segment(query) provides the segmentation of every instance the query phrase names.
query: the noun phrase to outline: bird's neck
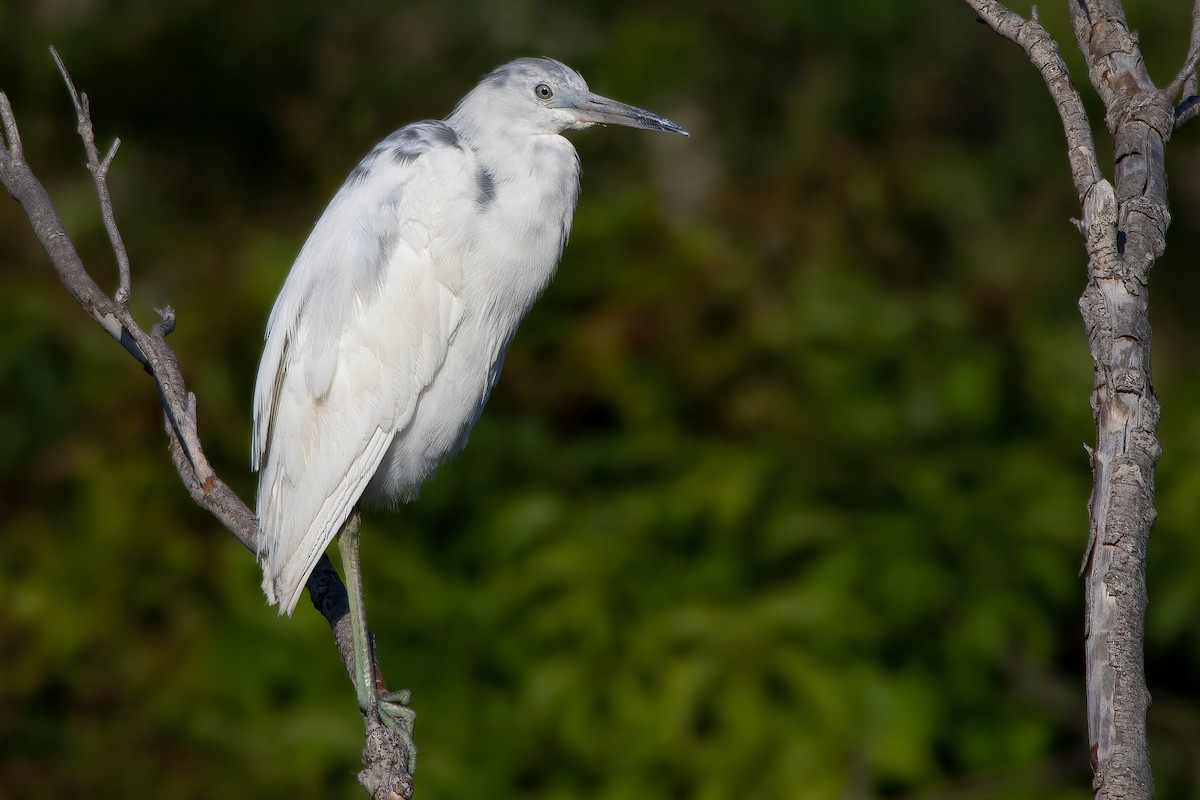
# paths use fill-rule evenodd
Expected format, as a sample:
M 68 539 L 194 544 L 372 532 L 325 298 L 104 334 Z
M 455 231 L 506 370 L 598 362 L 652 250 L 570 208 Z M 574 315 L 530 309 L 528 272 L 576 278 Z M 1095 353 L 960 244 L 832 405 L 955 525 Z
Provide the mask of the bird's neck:
M 535 182 L 565 181 L 573 185 L 578 182 L 579 168 L 578 155 L 573 145 L 563 136 L 556 134 L 535 134 L 489 131 L 487 135 L 475 136 L 467 135 L 463 137 L 474 153 L 479 163 L 499 178 L 511 183 L 521 182 L 525 178 Z
M 579 158 L 573 145 L 563 137 L 555 134 L 464 137 L 475 158 L 478 189 L 477 200 L 484 215 L 499 217 L 496 221 L 516 234 L 536 238 L 555 247 L 555 263 L 569 231 L 579 191 Z
M 579 190 L 579 164 L 575 149 L 565 138 L 555 135 L 463 138 L 474 156 L 476 176 L 476 201 L 479 210 L 472 235 L 477 258 L 475 266 L 480 285 L 489 287 L 490 294 L 483 303 L 491 310 L 497 330 L 507 331 L 498 343 L 504 347 L 516 324 L 550 281 L 567 240 Z

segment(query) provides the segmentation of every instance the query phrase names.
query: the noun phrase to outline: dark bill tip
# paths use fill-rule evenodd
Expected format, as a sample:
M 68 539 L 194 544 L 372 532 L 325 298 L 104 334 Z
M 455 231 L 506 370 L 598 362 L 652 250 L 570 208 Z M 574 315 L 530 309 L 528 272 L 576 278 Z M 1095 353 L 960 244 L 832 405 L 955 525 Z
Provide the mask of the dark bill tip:
M 612 124 L 646 130 L 662 131 L 686 136 L 690 135 L 685 129 L 670 120 L 644 109 L 595 95 L 591 95 L 580 99 L 569 106 L 581 123 L 588 124 Z

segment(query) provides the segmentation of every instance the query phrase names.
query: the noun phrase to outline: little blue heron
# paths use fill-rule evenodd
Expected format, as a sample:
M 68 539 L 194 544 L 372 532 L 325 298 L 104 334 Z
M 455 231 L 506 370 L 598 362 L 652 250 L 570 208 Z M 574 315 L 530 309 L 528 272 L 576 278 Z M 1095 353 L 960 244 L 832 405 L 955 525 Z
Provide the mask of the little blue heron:
M 463 447 L 495 383 L 517 325 L 550 280 L 566 244 L 579 191 L 579 155 L 561 132 L 605 123 L 687 135 L 680 126 L 653 113 L 593 94 L 579 73 L 552 59 L 525 57 L 500 67 L 483 78 L 444 121 L 422 121 L 403 127 L 383 140 L 353 169 L 316 224 L 295 261 L 270 314 L 255 391 L 253 466 L 258 472 L 259 555 L 267 600 L 290 615 L 318 559 L 336 535 L 345 571 L 356 657 L 355 682 L 361 710 L 377 714 L 404 738 L 411 758 L 411 713 L 404 692 L 378 694 L 364 612 L 359 555 L 359 507 L 410 500 L 440 464 Z

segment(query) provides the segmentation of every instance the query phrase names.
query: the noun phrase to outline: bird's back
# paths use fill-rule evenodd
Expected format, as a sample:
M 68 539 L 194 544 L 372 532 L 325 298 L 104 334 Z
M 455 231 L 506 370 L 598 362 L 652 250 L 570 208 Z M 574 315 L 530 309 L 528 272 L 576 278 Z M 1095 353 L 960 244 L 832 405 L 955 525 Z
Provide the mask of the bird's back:
M 442 123 L 422 123 L 402 129 L 377 146 L 353 171 L 320 218 L 292 268 L 271 314 L 255 394 L 254 466 L 259 470 L 258 510 L 265 593 L 284 613 L 292 611 L 312 567 L 355 505 L 398 432 L 410 423 L 420 396 L 437 374 L 462 313 L 462 259 L 453 257 L 466 237 L 472 215 L 470 159 L 453 132 Z

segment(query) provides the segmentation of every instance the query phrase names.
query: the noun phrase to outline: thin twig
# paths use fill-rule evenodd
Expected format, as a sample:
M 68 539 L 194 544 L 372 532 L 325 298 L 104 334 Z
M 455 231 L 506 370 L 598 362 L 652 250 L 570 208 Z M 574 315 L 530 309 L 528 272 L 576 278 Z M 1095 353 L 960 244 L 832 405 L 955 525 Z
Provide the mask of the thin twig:
M 162 308 L 155 308 L 154 311 L 160 315 L 160 321 L 152 327 L 151 335 L 157 339 L 163 339 L 175 329 L 176 322 L 174 309 L 169 305 Z
M 115 138 L 106 155 L 102 161 L 100 166 L 102 174 L 107 175 L 108 171 L 122 141 L 118 138 Z
M 118 272 L 118 287 L 113 299 L 118 308 L 128 308 L 131 290 L 131 270 L 127 251 L 115 219 L 115 214 L 107 180 L 107 172 L 120 144 L 119 138 L 115 140 L 104 159 L 100 158 L 96 145 L 88 98 L 78 93 L 57 50 L 51 46 L 51 53 L 67 86 L 76 110 L 79 134 L 83 142 L 88 161 L 88 167 L 93 176 L 103 221 L 117 264 Z
M 1177 102 L 1196 94 L 1197 80 L 1197 71 L 1200 67 L 1200 0 L 1196 0 L 1194 7 L 1188 53 L 1178 73 L 1168 86 L 1163 90 L 1167 97 Z

